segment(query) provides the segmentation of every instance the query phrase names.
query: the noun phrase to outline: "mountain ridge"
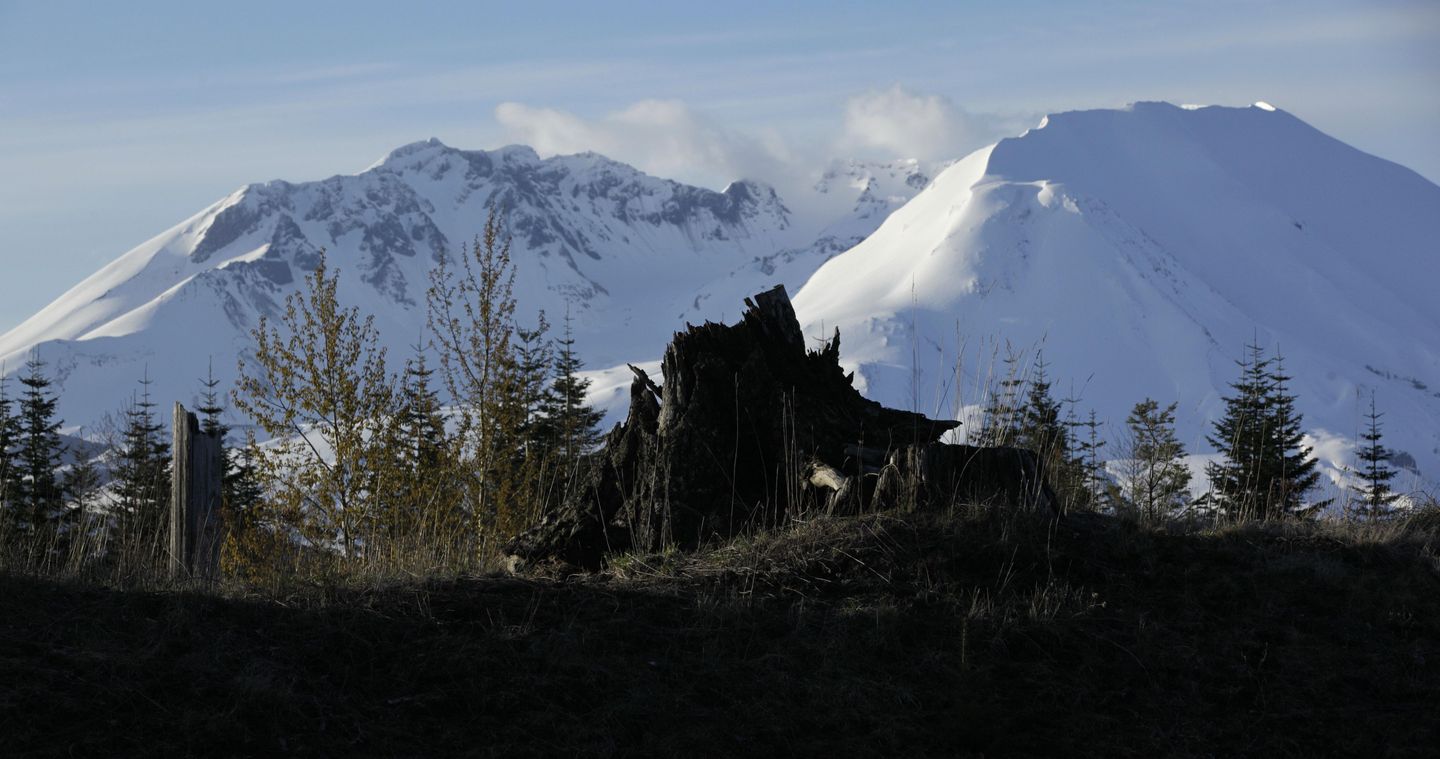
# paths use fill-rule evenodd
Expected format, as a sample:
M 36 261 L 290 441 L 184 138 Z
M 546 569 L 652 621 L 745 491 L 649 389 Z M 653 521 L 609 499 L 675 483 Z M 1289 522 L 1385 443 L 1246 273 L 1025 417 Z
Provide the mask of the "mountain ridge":
M 374 314 L 393 359 L 401 359 L 423 331 L 425 291 L 431 266 L 477 237 L 491 206 L 499 208 L 514 244 L 521 319 L 545 308 L 554 317 L 573 308 L 577 340 L 591 366 L 619 365 L 664 344 L 677 321 L 724 318 L 719 299 L 707 304 L 702 290 L 717 279 L 749 291 L 768 285 L 778 255 L 803 277 L 815 264 L 795 262 L 839 252 L 880 222 L 874 208 L 904 199 L 867 197 L 866 190 L 829 189 L 832 215 L 798 219 L 770 185 L 740 179 L 719 192 L 653 176 L 593 152 L 543 158 L 526 145 L 476 151 L 458 150 L 433 138 L 402 145 L 360 173 L 298 183 L 279 180 L 248 184 L 117 258 L 0 338 L 0 357 L 13 375 L 35 346 L 57 376 L 65 418 L 87 426 L 127 400 L 119 391 L 149 372 L 157 395 L 191 400 L 212 355 L 222 384 L 234 379 L 233 357 L 245 355 L 250 331 L 262 316 L 274 317 L 325 248 L 342 277 L 342 298 Z M 854 222 L 844 205 L 865 205 Z M 844 227 L 844 239 L 822 229 Z
M 1358 395 L 1379 386 L 1388 443 L 1413 457 L 1431 479 L 1440 467 L 1440 396 L 1425 388 L 1440 381 L 1440 309 L 1427 292 L 1440 277 L 1434 240 L 1440 239 L 1440 188 L 1407 169 L 1348 147 L 1273 106 L 1183 108 L 1163 103 L 1138 103 L 1126 109 L 1061 113 L 956 163 L 859 245 L 823 264 L 794 299 L 807 333 L 839 327 L 847 345 L 844 357 L 872 398 L 891 405 L 946 396 L 975 426 L 979 384 L 1001 362 L 978 354 L 1008 347 L 1043 353 L 1053 380 L 1082 382 L 1083 408 L 1093 405 L 1116 431 L 1133 403 L 1146 396 L 1180 402 L 1182 438 L 1192 452 L 1205 451 L 1209 420 L 1217 418 L 1244 344 L 1253 339 L 1284 354 L 1317 454 L 1339 480 L 1358 436 Z M 984 344 L 963 357 L 954 343 L 958 332 Z M 1418 380 L 1382 383 L 1368 366 Z M 960 363 L 967 367 L 958 383 L 951 374 Z
M 1360 152 L 1267 103 L 1241 108 L 1141 102 L 1128 107 L 1052 113 L 1032 129 L 948 163 L 834 161 L 801 196 L 783 197 L 770 185 L 742 179 L 717 192 L 655 177 L 593 152 L 542 158 L 526 145 L 462 151 L 433 138 L 401 145 L 360 173 L 301 183 L 280 180 L 246 185 L 120 257 L 0 338 L 0 356 L 13 373 L 35 344 L 61 381 L 65 417 L 84 425 L 125 402 L 117 393 L 149 370 L 161 395 L 191 400 L 210 356 L 220 357 L 222 382 L 234 378 L 225 358 L 245 355 L 249 326 L 278 309 L 325 247 L 342 273 L 342 296 L 372 312 L 397 364 L 423 332 L 424 291 L 430 266 L 475 237 L 491 204 L 501 208 L 515 245 L 520 315 L 572 310 L 582 356 L 598 381 L 593 399 L 605 406 L 623 405 L 629 363 L 653 357 L 681 325 L 736 315 L 743 298 L 781 282 L 792 292 L 807 336 L 841 330 L 846 364 L 870 397 L 892 406 L 959 415 L 975 427 L 979 388 L 1004 349 L 1043 353 L 1056 380 L 1069 383 L 1117 429 L 1132 403 L 1147 395 L 1180 401 L 1182 438 L 1192 452 L 1204 451 L 1207 420 L 1217 417 L 1243 343 L 1255 339 L 1284 352 L 1317 450 L 1337 480 L 1353 452 L 1359 395 L 1378 388 L 1392 447 L 1430 479 L 1440 470 L 1440 338 L 1440 309 L 1428 292 L 1440 278 L 1433 240 L 1440 239 L 1440 188 L 1402 166 Z

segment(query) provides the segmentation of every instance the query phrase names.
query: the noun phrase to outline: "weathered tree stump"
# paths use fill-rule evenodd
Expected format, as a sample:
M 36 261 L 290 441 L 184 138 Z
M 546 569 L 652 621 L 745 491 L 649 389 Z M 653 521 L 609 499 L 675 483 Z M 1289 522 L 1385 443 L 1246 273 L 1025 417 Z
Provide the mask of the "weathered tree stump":
M 988 449 L 941 444 L 940 437 L 960 424 L 887 408 L 862 396 L 839 364 L 839 331 L 819 351 L 808 351 L 786 291 L 780 286 L 749 299 L 741 322 L 732 326 L 708 323 L 677 334 L 665 352 L 660 387 L 636 367 L 628 418 L 608 434 L 602 448 L 588 458 L 569 497 L 537 525 L 511 540 L 505 549 L 515 563 L 557 560 L 588 568 L 600 567 L 606 552 L 658 549 L 669 544 L 690 549 L 709 539 L 731 536 L 746 528 L 770 526 L 809 510 L 836 513 L 897 506 L 929 507 L 954 501 L 999 499 L 1021 506 L 1055 506 L 1033 453 L 1017 449 Z
M 196 415 L 187 411 L 181 403 L 174 404 L 172 451 L 172 489 L 169 517 L 169 561 L 171 578 L 192 578 L 209 580 L 217 577 L 219 551 L 222 538 L 221 509 L 221 488 L 224 469 L 222 444 L 219 435 L 202 432 Z

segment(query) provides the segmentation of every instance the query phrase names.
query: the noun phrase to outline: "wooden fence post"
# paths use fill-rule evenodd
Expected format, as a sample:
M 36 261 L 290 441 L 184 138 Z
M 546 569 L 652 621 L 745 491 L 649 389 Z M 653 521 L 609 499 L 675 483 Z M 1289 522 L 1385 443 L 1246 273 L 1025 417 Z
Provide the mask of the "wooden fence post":
M 170 571 L 172 579 L 195 578 L 210 580 L 217 576 L 220 542 L 222 537 L 221 510 L 221 485 L 223 474 L 223 454 L 220 436 L 201 432 L 197 417 L 178 402 L 174 405 L 172 457 L 172 488 L 170 510 Z

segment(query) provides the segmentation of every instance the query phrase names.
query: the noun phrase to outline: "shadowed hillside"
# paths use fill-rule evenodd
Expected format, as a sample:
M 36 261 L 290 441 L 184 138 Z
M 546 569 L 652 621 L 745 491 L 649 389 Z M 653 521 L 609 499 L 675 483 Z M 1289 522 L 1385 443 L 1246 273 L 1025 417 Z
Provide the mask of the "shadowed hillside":
M 975 507 L 955 513 L 820 519 L 738 539 L 694 554 L 624 555 L 598 575 L 489 577 L 371 587 L 296 586 L 265 597 L 97 590 L 13 577 L 0 579 L 0 729 L 6 753 L 41 756 L 105 755 L 700 755 L 1134 756 L 1281 755 L 1422 756 L 1440 739 L 1433 708 L 1440 699 L 1440 577 L 1433 512 L 1383 527 L 1282 524 L 1186 534 L 1146 531 L 1101 518 L 1058 526 L 1048 517 Z

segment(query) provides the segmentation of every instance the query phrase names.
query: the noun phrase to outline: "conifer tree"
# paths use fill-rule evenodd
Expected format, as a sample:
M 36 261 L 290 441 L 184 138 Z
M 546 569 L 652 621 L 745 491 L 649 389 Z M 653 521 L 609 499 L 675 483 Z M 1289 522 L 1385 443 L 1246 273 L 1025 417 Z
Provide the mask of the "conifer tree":
M 1276 453 L 1276 470 L 1269 474 L 1269 516 L 1309 513 L 1327 507 L 1329 500 L 1306 504 L 1305 497 L 1317 487 L 1320 476 L 1312 448 L 1305 445 L 1302 417 L 1295 407 L 1295 397 L 1289 390 L 1290 377 L 1283 370 L 1283 358 L 1277 351 L 1269 377 L 1271 388 L 1268 403 L 1271 414 L 1270 428 L 1275 436 L 1268 449 Z
M 462 499 L 457 474 L 455 445 L 447 429 L 438 394 L 432 387 L 433 369 L 429 368 L 424 347 L 415 346 L 415 355 L 406 365 L 399 390 L 399 408 L 392 428 L 394 464 L 394 477 L 385 487 L 387 495 L 386 533 L 393 540 L 405 535 L 432 542 L 441 538 L 450 539 L 463 524 Z
M 1247 357 L 1239 361 L 1242 377 L 1231 385 L 1236 394 L 1225 398 L 1226 410 L 1207 440 L 1221 452 L 1222 460 L 1206 467 L 1212 490 L 1208 498 L 1234 517 L 1268 519 L 1303 513 L 1324 507 L 1328 502 L 1305 505 L 1304 498 L 1315 486 L 1319 477 L 1311 449 L 1303 444 L 1302 417 L 1295 408 L 1295 399 L 1288 389 L 1289 377 L 1283 373 L 1283 360 L 1266 358 L 1257 343 L 1246 346 Z
M 78 455 L 63 477 L 62 488 L 69 503 L 69 510 L 76 515 L 76 521 L 82 523 L 92 516 L 91 508 L 104 483 L 99 468 L 96 464 L 95 459 L 87 455 Z
M 1038 458 L 1048 481 L 1067 507 L 1086 507 L 1089 502 L 1084 461 L 1077 457 L 1071 438 L 1071 425 L 1061 418 L 1062 405 L 1052 396 L 1052 384 L 1049 380 L 1047 366 L 1042 357 L 1037 357 L 1033 374 L 1028 386 L 1024 403 L 1017 411 L 1013 444 L 1031 450 Z M 1066 401 L 1072 407 L 1074 401 Z
M 208 366 L 206 379 L 201 381 L 202 390 L 200 401 L 195 411 L 200 417 L 200 428 L 203 433 L 216 435 L 222 440 L 222 449 L 230 428 L 223 420 L 225 408 L 219 398 L 219 380 L 213 376 L 213 362 Z
M 245 444 L 238 449 L 232 452 L 233 477 L 228 487 L 228 496 L 232 505 L 231 514 L 241 514 L 257 510 L 262 504 L 264 491 L 259 472 L 259 450 L 253 432 L 247 430 Z
M 201 383 L 202 390 L 196 412 L 200 418 L 200 430 L 206 434 L 213 435 L 220 441 L 222 468 L 221 498 L 223 517 L 227 525 L 240 520 L 240 514 L 256 508 L 262 493 L 252 451 L 247 445 L 237 449 L 232 446 L 229 438 L 232 428 L 224 419 L 226 410 L 219 387 L 221 382 L 213 375 L 213 361 L 207 368 L 207 376 Z
M 1037 357 L 1032 378 L 1029 383 L 1024 404 L 1020 409 L 1015 444 L 1033 451 L 1048 462 L 1062 460 L 1069 449 L 1067 432 L 1060 418 L 1061 406 L 1051 395 L 1051 384 L 1048 377 L 1047 366 L 1042 357 Z
M 20 381 L 24 389 L 21 395 L 16 423 L 16 471 L 14 502 L 17 508 L 20 521 L 26 530 L 36 530 L 57 514 L 63 506 L 62 492 L 58 475 L 64 451 L 59 434 L 62 421 L 56 418 L 57 398 L 50 391 L 52 382 L 44 373 L 44 362 L 33 352 Z
M 1235 394 L 1224 398 L 1226 412 L 1215 423 L 1213 433 L 1206 438 L 1222 455 L 1221 460 L 1207 465 L 1207 475 L 1210 481 L 1211 500 L 1232 516 L 1239 517 L 1264 516 L 1266 492 L 1264 462 L 1273 459 L 1271 417 L 1268 405 L 1271 388 L 1269 376 L 1270 360 L 1264 357 L 1259 344 L 1246 345 L 1247 356 L 1237 362 L 1241 369 L 1241 377 L 1230 385 Z
M 439 466 L 449 447 L 443 414 L 437 392 L 430 386 L 434 372 L 428 365 L 424 351 L 417 348 L 415 358 L 407 362 L 402 382 L 400 412 L 397 417 L 402 433 L 402 461 L 407 468 L 418 472 Z
M 497 504 L 495 527 L 503 534 L 512 534 L 530 525 L 542 510 L 557 481 L 554 440 L 550 431 L 553 422 L 546 415 L 545 403 L 552 359 L 552 346 L 548 338 L 549 324 L 542 310 L 534 328 L 528 329 L 515 325 L 511 397 L 505 402 L 514 406 L 511 418 L 515 427 L 501 438 L 512 440 L 511 462 L 507 470 L 497 473 L 505 484 L 501 492 L 508 494 Z
M 113 510 L 117 517 L 122 539 L 133 557 L 145 562 L 158 560 L 170 493 L 170 446 L 164 434 L 164 425 L 156 414 L 149 388 L 152 383 L 147 374 L 140 380 L 141 389 L 125 411 L 121 441 L 112 470 Z
M 584 402 L 592 381 L 580 374 L 583 364 L 575 351 L 571 317 L 567 307 L 563 335 L 556 343 L 552 380 L 546 399 L 546 416 L 553 431 L 555 451 L 567 468 L 583 454 L 596 446 L 602 436 L 599 427 L 604 415 Z
M 253 466 L 246 468 L 241 465 L 243 448 L 238 451 L 232 447 L 229 439 L 232 428 L 224 419 L 226 411 L 219 388 L 220 382 L 214 375 L 212 363 L 207 370 L 207 378 L 201 381 L 202 390 L 196 412 L 200 418 L 200 428 L 202 432 L 216 437 L 220 442 L 222 457 L 222 502 L 227 513 L 253 505 L 253 500 L 244 500 L 239 496 L 257 491 L 259 485 L 253 481 L 241 482 L 246 478 L 253 480 L 255 474 Z
M 8 378 L 0 376 L 0 520 L 9 519 L 14 516 L 11 510 L 16 493 L 17 477 L 17 469 L 15 462 L 16 447 L 18 438 L 18 420 L 14 414 L 13 403 L 8 393 Z
M 1081 486 L 1080 504 L 1092 509 L 1099 509 L 1103 504 L 1105 495 L 1102 485 L 1104 481 L 1103 472 L 1103 462 L 1099 459 L 1100 450 L 1107 444 L 1100 436 L 1101 423 L 1098 419 L 1096 411 L 1091 408 L 1085 421 L 1074 422 L 1070 428 L 1076 431 L 1071 434 L 1076 441 L 1071 459 L 1078 466 Z
M 312 547 L 337 548 L 345 559 L 354 558 L 379 507 L 376 486 L 388 458 L 384 430 L 394 411 L 394 379 L 386 370 L 384 349 L 380 348 L 372 317 L 362 316 L 357 308 L 342 308 L 337 295 L 338 273 L 331 273 L 323 251 L 315 270 L 305 277 L 305 290 L 289 295 L 279 329 L 263 318 L 253 334 L 256 342 L 253 361 L 240 360 L 238 384 L 232 396 L 236 406 L 279 442 L 256 450 L 263 487 L 275 499 L 279 514 L 289 527 L 297 528 Z
M 1154 399 L 1146 398 L 1134 406 L 1127 419 L 1128 449 L 1125 453 L 1127 482 L 1124 493 L 1144 517 L 1153 520 L 1164 516 L 1183 505 L 1191 474 L 1183 460 L 1184 450 L 1175 433 L 1175 402 L 1162 409 Z
M 1356 510 L 1362 515 L 1373 519 L 1387 514 L 1400 495 L 1392 491 L 1390 483 L 1397 473 L 1388 466 L 1390 452 L 1384 447 L 1380 420 L 1383 415 L 1376 410 L 1375 398 L 1372 390 L 1367 416 L 1367 430 L 1360 436 L 1363 443 L 1356 454 L 1361 464 L 1360 476 L 1363 484 L 1358 490 L 1360 501 Z
M 1106 498 L 1104 471 L 1104 462 L 1100 460 L 1100 450 L 1107 444 L 1099 433 L 1103 425 L 1093 408 L 1084 419 L 1076 419 L 1073 408 L 1080 403 L 1080 399 L 1067 399 L 1063 401 L 1071 409 L 1066 411 L 1066 435 L 1068 448 L 1062 471 L 1058 472 L 1057 488 L 1061 488 L 1073 507 L 1094 509 L 1102 507 Z
M 432 272 L 427 298 L 429 326 L 439 349 L 441 373 L 452 400 L 457 404 L 459 445 L 469 458 L 471 518 L 478 550 L 487 545 L 493 532 L 509 532 L 518 520 L 513 512 L 527 489 L 527 474 L 515 452 L 523 449 L 527 421 L 527 386 L 518 367 L 514 294 L 515 268 L 510 256 L 510 243 L 497 210 L 492 208 L 480 237 L 461 253 L 459 269 L 453 269 L 444 257 Z
M 1037 356 L 1032 375 L 1027 387 L 1023 403 L 1018 410 L 1013 445 L 1028 449 L 1036 454 L 1053 487 L 1069 496 L 1065 466 L 1069 451 L 1068 439 L 1060 419 L 1060 404 L 1051 396 L 1051 386 L 1043 356 Z M 1071 499 L 1067 497 L 1063 499 L 1068 503 Z
M 293 516 L 271 508 L 265 500 L 259 465 L 261 457 L 253 432 L 247 430 L 245 446 L 234 452 L 235 476 L 225 517 L 225 539 L 221 552 L 221 565 L 225 574 L 253 580 L 272 575 L 276 570 L 280 549 L 288 541 L 289 530 L 295 523 Z
M 62 486 L 66 501 L 66 512 L 71 518 L 75 530 L 73 535 L 79 539 L 98 537 L 104 533 L 104 516 L 97 507 L 100 499 L 104 482 L 95 458 L 84 452 L 79 452 L 63 477 Z M 72 552 L 72 558 L 83 562 L 89 558 L 87 550 Z M 77 544 L 71 541 L 72 548 Z
M 530 330 L 516 326 L 515 338 L 515 366 L 516 400 L 520 405 L 520 457 L 534 459 L 547 459 L 554 447 L 547 431 L 549 420 L 546 413 L 547 390 L 553 357 L 553 348 L 548 337 L 550 325 L 543 310 L 538 313 L 536 326 Z
M 1005 375 L 991 391 L 983 412 L 983 430 L 976 444 L 984 446 L 1002 446 L 1014 444 L 1019 433 L 1020 415 L 1020 395 L 1025 383 L 1018 371 L 1020 355 L 1007 349 L 1007 354 L 1003 361 L 1005 368 Z

